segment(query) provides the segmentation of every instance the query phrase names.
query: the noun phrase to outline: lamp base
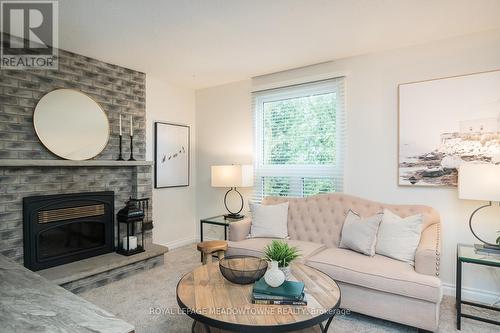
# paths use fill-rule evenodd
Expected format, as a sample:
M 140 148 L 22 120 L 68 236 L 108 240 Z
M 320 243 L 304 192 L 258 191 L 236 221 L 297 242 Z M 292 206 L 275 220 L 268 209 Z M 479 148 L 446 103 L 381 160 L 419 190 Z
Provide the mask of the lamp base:
M 480 207 L 475 210 L 474 210 L 469 219 L 469 226 L 470 230 L 475 237 L 477 239 L 483 243 L 484 244 L 474 244 L 474 246 L 477 252 L 487 253 L 500 254 L 500 247 L 499 245 L 487 242 L 479 237 L 475 232 L 472 226 L 473 218 L 476 213 L 482 209 L 493 206 L 492 205 L 492 201 L 489 201 L 489 203 Z
M 477 252 L 484 253 L 500 254 L 500 246 L 494 246 L 486 244 L 474 244 L 474 246 Z
M 244 218 L 244 215 L 240 214 L 229 213 L 231 214 L 226 214 L 224 215 L 224 219 L 240 219 Z
M 241 210 L 242 211 L 244 203 L 243 198 L 241 194 L 236 188 L 237 187 L 231 187 L 226 193 L 224 197 L 224 203 L 226 210 L 230 213 L 224 215 L 224 219 L 234 219 L 236 220 L 241 219 L 245 216 L 244 215 L 240 215 Z M 240 209 L 236 212 L 232 212 L 228 207 L 227 202 L 227 198 L 228 194 L 232 191 L 234 191 L 239 195 L 240 201 Z

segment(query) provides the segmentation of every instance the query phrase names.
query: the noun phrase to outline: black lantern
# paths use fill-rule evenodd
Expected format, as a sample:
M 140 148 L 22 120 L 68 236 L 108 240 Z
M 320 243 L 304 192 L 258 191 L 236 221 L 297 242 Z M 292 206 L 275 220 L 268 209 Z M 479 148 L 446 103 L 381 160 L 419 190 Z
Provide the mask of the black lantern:
M 118 223 L 117 227 L 118 247 L 116 251 L 118 253 L 127 256 L 146 251 L 144 249 L 144 210 L 139 208 L 136 201 L 131 199 L 127 202 L 125 207 L 120 210 L 117 214 L 117 219 Z M 123 224 L 127 225 L 125 229 L 126 233 L 120 231 L 120 225 Z M 136 232 L 136 231 L 140 231 L 140 236 Z M 141 238 L 139 243 L 139 236 Z

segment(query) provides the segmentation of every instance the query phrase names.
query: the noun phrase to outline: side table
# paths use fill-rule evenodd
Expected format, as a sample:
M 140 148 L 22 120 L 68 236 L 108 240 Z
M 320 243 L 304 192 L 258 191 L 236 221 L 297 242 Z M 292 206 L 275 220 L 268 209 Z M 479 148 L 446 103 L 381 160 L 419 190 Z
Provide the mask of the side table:
M 462 304 L 478 307 L 495 311 L 500 311 L 499 307 L 462 300 L 461 294 L 462 284 L 462 263 L 468 263 L 487 266 L 500 267 L 500 254 L 482 253 L 478 253 L 475 248 L 471 245 L 458 244 L 457 249 L 456 283 L 456 298 L 457 320 L 457 329 L 461 331 L 461 319 L 462 317 L 489 323 L 491 324 L 500 325 L 500 321 L 480 317 L 464 313 L 462 313 Z
M 232 222 L 242 220 L 240 219 L 235 219 L 225 218 L 224 215 L 220 215 L 212 217 L 206 218 L 200 220 L 200 242 L 204 242 L 204 233 L 203 228 L 204 224 L 208 224 L 212 225 L 223 226 L 224 228 L 224 240 L 228 240 L 228 228 L 230 223 Z

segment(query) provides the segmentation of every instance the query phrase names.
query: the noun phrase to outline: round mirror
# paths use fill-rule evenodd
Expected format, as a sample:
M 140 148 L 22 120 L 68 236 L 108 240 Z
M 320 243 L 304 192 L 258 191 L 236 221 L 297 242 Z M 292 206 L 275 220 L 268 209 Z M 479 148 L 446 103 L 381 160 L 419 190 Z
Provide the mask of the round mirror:
M 55 154 L 65 159 L 74 160 L 85 160 L 97 156 L 105 147 L 109 138 L 109 123 L 106 115 L 99 105 L 92 99 L 86 95 L 78 91 L 70 89 L 59 89 L 51 92 L 42 97 L 35 108 L 33 119 L 35 130 L 39 138 L 46 148 Z

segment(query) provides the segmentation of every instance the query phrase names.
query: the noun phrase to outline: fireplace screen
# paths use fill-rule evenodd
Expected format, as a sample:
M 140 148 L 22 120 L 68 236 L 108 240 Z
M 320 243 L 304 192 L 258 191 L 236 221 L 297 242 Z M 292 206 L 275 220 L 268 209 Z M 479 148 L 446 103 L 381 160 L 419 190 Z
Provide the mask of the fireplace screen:
M 73 253 L 101 247 L 105 245 L 105 226 L 103 223 L 95 222 L 77 222 L 58 226 L 41 232 L 38 236 L 38 259 L 43 260 L 49 258 Z
M 24 263 L 27 268 L 37 270 L 59 265 L 110 252 L 114 250 L 114 192 L 94 192 L 84 193 L 28 197 L 23 199 L 24 225 Z

